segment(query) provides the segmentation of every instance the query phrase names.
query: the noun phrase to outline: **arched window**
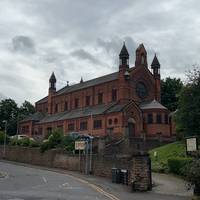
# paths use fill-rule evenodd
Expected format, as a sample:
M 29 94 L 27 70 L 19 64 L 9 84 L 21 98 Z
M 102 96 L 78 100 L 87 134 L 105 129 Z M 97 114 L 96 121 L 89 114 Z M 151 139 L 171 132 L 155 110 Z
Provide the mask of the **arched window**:
M 108 122 L 110 126 L 112 123 L 112 119 L 111 120 L 110 118 Z

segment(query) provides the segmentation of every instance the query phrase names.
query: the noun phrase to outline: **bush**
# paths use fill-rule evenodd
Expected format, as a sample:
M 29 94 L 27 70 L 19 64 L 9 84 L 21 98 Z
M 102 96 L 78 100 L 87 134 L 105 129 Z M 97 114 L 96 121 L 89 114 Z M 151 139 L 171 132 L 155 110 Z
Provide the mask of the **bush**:
M 40 147 L 40 152 L 42 153 L 48 150 L 49 149 L 50 149 L 49 141 L 46 141 L 42 143 Z
M 58 147 L 56 146 L 62 144 L 63 140 L 63 136 L 64 137 L 62 132 L 56 129 L 55 129 L 49 137 L 48 139 L 50 147 L 53 148 Z
M 30 144 L 30 139 L 28 138 L 24 138 L 19 140 L 19 145 L 24 147 L 28 147 Z
M 5 133 L 1 131 L 0 132 L 0 145 L 4 144 Z M 8 144 L 10 139 L 9 138 L 6 134 L 6 144 Z
M 62 132 L 57 129 L 53 130 L 51 135 L 49 136 L 48 140 L 42 143 L 41 147 L 40 151 L 41 149 L 41 152 L 43 152 L 49 149 L 55 148 L 58 147 L 62 147 L 63 145 L 63 139 L 64 137 Z
M 12 138 L 10 141 L 10 145 L 16 146 L 14 145 L 20 145 L 21 144 L 20 140 L 19 140 L 16 138 Z
M 194 194 L 200 196 L 200 159 L 198 158 L 199 159 L 195 159 L 186 166 L 183 171 L 185 176 L 186 180 L 191 183 L 191 184 L 195 186 L 194 189 Z
M 62 132 L 56 129 L 55 129 L 49 137 L 47 141 L 43 142 L 40 147 L 40 151 L 42 152 L 46 152 L 44 151 L 54 148 L 63 148 L 68 151 L 73 151 L 74 149 L 74 139 L 72 137 L 68 136 L 64 136 Z
M 184 168 L 192 162 L 192 159 L 190 158 L 174 157 L 176 158 L 172 158 L 168 159 L 168 162 L 169 172 L 179 175 L 184 175 Z
M 38 141 L 30 140 L 29 146 L 32 147 L 39 147 L 40 145 L 40 143 Z

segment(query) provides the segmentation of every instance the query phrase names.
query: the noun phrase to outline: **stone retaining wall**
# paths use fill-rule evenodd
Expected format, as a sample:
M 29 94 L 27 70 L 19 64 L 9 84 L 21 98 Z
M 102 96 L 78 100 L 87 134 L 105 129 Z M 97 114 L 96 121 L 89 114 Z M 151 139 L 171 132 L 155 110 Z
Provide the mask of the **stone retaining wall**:
M 128 169 L 129 173 L 129 178 L 128 183 L 134 190 L 141 191 L 146 191 L 151 189 L 151 179 L 150 162 L 148 154 L 138 154 L 131 157 L 126 155 L 109 156 L 101 155 L 93 155 L 92 160 L 92 173 L 95 175 L 104 177 L 111 178 L 111 170 L 113 167 L 123 169 Z M 50 167 L 60 168 L 73 171 L 78 171 L 85 172 L 85 156 L 81 156 L 81 164 L 80 164 L 78 155 L 67 154 L 67 153 L 60 150 L 50 150 L 43 153 L 40 152 L 39 148 L 30 148 L 14 146 L 6 146 L 6 152 L 5 159 L 7 160 L 43 166 Z M 0 145 L 0 158 L 3 159 L 3 149 Z

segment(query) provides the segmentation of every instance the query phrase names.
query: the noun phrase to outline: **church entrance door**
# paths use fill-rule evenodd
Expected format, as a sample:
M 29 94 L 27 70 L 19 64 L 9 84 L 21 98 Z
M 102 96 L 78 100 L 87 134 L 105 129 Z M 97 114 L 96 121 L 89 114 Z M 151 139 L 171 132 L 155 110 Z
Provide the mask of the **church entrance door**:
M 130 120 L 129 118 L 128 125 L 129 138 L 131 138 L 135 137 L 135 120 L 131 118 Z

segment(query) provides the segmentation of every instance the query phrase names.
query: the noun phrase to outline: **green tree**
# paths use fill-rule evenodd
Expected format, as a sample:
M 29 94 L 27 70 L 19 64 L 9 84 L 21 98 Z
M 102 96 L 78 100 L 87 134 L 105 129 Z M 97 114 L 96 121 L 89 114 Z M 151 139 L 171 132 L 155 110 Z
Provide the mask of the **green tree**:
M 185 87 L 181 91 L 179 100 L 178 111 L 176 114 L 176 122 L 178 129 L 178 131 L 183 133 L 185 136 L 189 136 L 196 135 L 200 136 L 200 71 L 199 69 L 195 69 L 189 73 L 188 76 L 188 82 Z
M 6 119 L 7 123 L 7 133 L 10 135 L 12 135 L 16 133 L 17 123 L 18 109 L 18 107 L 15 101 L 11 99 L 5 99 L 0 102 L 0 129 L 3 130 L 5 129 L 5 124 L 4 122 Z
M 25 100 L 23 104 L 20 106 L 19 110 L 19 114 L 18 119 L 20 120 L 24 118 L 24 117 L 34 113 L 35 111 L 35 107 L 29 102 Z
M 18 122 L 26 116 L 35 112 L 35 108 L 34 107 L 30 102 L 26 101 L 19 107 L 15 101 L 11 99 L 6 99 L 1 101 L 0 102 L 0 130 L 5 130 L 5 124 L 4 122 L 6 119 L 7 123 L 7 134 L 11 135 L 15 135 L 17 132 L 17 126 Z
M 165 106 L 171 111 L 175 111 L 177 109 L 178 105 L 179 94 L 182 88 L 183 88 L 183 84 L 181 80 L 180 79 L 167 77 L 165 80 L 161 80 L 161 103 Z

